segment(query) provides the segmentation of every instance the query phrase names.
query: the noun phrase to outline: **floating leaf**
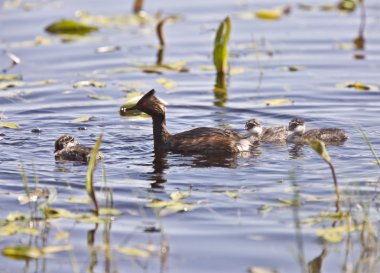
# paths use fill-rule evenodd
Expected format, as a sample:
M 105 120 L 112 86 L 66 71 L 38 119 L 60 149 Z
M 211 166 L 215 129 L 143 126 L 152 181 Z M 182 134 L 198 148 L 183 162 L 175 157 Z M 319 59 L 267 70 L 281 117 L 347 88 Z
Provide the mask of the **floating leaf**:
M 160 210 L 159 215 L 159 216 L 163 217 L 174 213 L 183 212 L 187 212 L 192 210 L 196 208 L 197 207 L 193 205 L 180 202 L 177 202 L 177 203 L 166 207 Z
M 10 74 L 8 75 L 0 75 L 0 81 L 9 81 L 20 80 L 22 79 L 21 75 Z
M 70 237 L 70 233 L 68 232 L 58 232 L 60 233 L 56 233 L 54 236 L 54 240 L 59 241 L 68 239 Z
M 243 74 L 245 72 L 245 68 L 243 67 L 233 67 L 235 68 L 231 68 L 229 72 L 230 75 L 234 75 Z
M 239 198 L 240 196 L 238 192 L 228 191 L 227 191 L 223 194 L 230 198 L 235 199 Z
M 150 253 L 147 251 L 139 249 L 134 248 L 122 247 L 115 247 L 114 249 L 120 253 L 133 256 L 141 257 L 145 258 L 150 256 Z
M 177 86 L 177 83 L 168 79 L 164 78 L 160 78 L 156 80 L 159 84 L 160 83 L 164 88 L 168 89 L 171 89 Z
M 318 140 L 314 140 L 312 141 L 311 141 L 310 145 L 314 151 L 316 151 L 327 163 L 331 162 L 331 160 L 327 151 L 325 147 L 325 146 L 324 142 Z
M 49 254 L 52 253 L 63 251 L 68 251 L 73 249 L 72 246 L 68 245 L 64 246 L 49 246 L 41 248 L 34 247 L 27 245 L 19 245 L 17 246 L 8 246 L 3 249 L 2 254 L 5 256 L 16 259 L 36 259 L 42 257 L 44 257 Z
M 344 235 L 355 231 L 359 231 L 363 229 L 363 225 L 361 224 L 359 225 L 346 225 L 337 227 L 316 229 L 316 235 L 331 243 L 337 243 L 343 240 Z
M 380 87 L 375 85 L 367 85 L 360 82 L 347 82 L 345 83 L 337 84 L 336 87 L 339 88 L 353 88 L 357 90 L 366 91 L 379 91 L 380 89 Z
M 204 65 L 200 67 L 200 70 L 207 71 L 215 71 L 215 66 L 209 65 Z
M 93 116 L 85 116 L 83 117 L 76 118 L 70 121 L 74 123 L 79 123 L 88 122 L 93 120 L 96 118 Z
M 86 25 L 79 22 L 64 19 L 64 20 L 59 21 L 52 24 L 46 27 L 45 30 L 51 33 L 56 34 L 68 34 L 81 35 L 85 35 L 98 30 L 98 27 Z
M 269 106 L 275 106 L 290 105 L 294 104 L 294 101 L 290 99 L 274 99 L 270 100 L 267 100 L 263 102 L 264 105 Z
M 99 214 L 102 215 L 112 215 L 117 216 L 115 215 L 120 215 L 123 213 L 119 210 L 114 208 L 102 208 L 99 210 Z
M 262 267 L 253 266 L 248 269 L 248 272 L 251 273 L 278 273 L 278 271 L 276 269 L 263 267 Z
M 294 72 L 298 71 L 305 70 L 305 67 L 299 66 L 284 66 L 286 67 L 281 67 L 279 68 L 280 70 Z
M 283 13 L 284 12 L 280 9 L 266 9 L 264 10 L 260 10 L 256 11 L 255 16 L 260 19 L 269 20 L 278 20 L 282 17 Z
M 93 87 L 102 88 L 106 87 L 106 84 L 104 82 L 94 81 L 80 81 L 73 84 L 74 89 L 75 88 L 86 87 Z
M 72 197 L 67 199 L 66 198 L 65 202 L 72 203 L 86 204 L 91 203 L 91 199 L 85 198 L 87 197 L 77 198 Z
M 174 201 L 177 201 L 184 198 L 188 197 L 191 194 L 187 193 L 183 193 L 176 191 L 177 192 L 173 192 L 170 194 L 170 198 Z
M 352 0 L 342 0 L 337 4 L 337 8 L 342 11 L 347 12 L 352 12 L 356 9 L 357 3 L 356 5 L 356 1 Z
M 26 226 L 25 225 L 24 223 L 9 222 L 4 225 L 5 226 L 0 227 L 0 236 L 7 236 L 19 233 L 29 234 L 32 235 L 36 235 L 36 237 L 39 233 L 39 231 L 37 229 Z
M 48 79 L 46 80 L 34 82 L 29 83 L 29 85 L 47 85 L 55 83 L 56 81 L 52 79 Z
M 109 223 L 113 221 L 113 218 L 108 217 L 90 216 L 87 215 L 77 219 L 77 221 L 84 223 Z
M 20 87 L 24 85 L 24 82 L 20 81 L 3 81 L 5 82 L 0 82 L 0 90 L 4 90 L 9 88 Z
M 282 198 L 279 198 L 277 199 L 283 203 L 281 206 L 299 206 L 303 204 L 298 200 L 294 200 Z
M 96 214 L 99 215 L 99 208 L 95 193 L 95 190 L 93 186 L 93 174 L 95 167 L 97 155 L 102 141 L 103 134 L 101 133 L 98 138 L 91 153 L 88 169 L 86 177 L 86 191 L 95 206 Z
M 45 207 L 43 211 L 46 218 L 53 218 L 51 219 L 60 218 L 77 218 L 81 217 L 81 215 L 75 214 L 65 209 L 57 208 Z
M 16 246 L 8 246 L 4 248 L 3 247 L 2 253 L 4 256 L 16 259 L 35 259 L 43 256 L 45 254 L 39 248 L 26 245 L 20 245 Z
M 53 41 L 51 38 L 40 36 L 36 36 L 35 39 L 31 40 L 24 41 L 18 42 L 14 42 L 10 44 L 10 47 L 13 48 L 20 48 L 37 46 L 44 45 L 49 45 L 53 43 Z
M 228 66 L 228 49 L 227 47 L 230 35 L 231 29 L 231 22 L 230 17 L 226 17 L 220 24 L 217 31 L 214 42 L 214 46 L 213 57 L 215 68 L 218 74 L 219 73 L 223 73 L 227 72 Z
M 21 127 L 18 124 L 10 122 L 0 122 L 0 127 L 3 127 L 11 129 L 17 129 Z

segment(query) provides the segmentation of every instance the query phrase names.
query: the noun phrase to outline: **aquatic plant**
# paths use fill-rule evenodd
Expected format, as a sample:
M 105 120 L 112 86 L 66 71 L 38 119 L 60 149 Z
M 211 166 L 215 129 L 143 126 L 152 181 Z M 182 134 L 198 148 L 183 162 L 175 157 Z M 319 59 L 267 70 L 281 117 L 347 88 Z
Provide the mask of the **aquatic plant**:
M 99 206 L 96 198 L 95 191 L 93 184 L 93 173 L 95 168 L 96 162 L 96 158 L 102 141 L 103 133 L 101 133 L 98 138 L 95 144 L 91 154 L 86 177 L 86 189 L 87 193 L 91 199 L 95 207 L 96 216 L 97 215 L 99 215 Z
M 215 67 L 218 74 L 223 74 L 227 72 L 229 65 L 228 61 L 229 55 L 227 45 L 228 45 L 231 29 L 231 21 L 229 16 L 227 16 L 220 24 L 216 33 L 214 43 L 213 58 Z
M 337 198 L 336 205 L 337 212 L 340 211 L 340 194 L 339 187 L 336 175 L 335 169 L 332 163 L 329 155 L 326 149 L 324 142 L 317 140 L 313 140 L 310 145 L 314 151 L 316 151 L 321 157 L 329 166 L 331 170 L 332 174 Z

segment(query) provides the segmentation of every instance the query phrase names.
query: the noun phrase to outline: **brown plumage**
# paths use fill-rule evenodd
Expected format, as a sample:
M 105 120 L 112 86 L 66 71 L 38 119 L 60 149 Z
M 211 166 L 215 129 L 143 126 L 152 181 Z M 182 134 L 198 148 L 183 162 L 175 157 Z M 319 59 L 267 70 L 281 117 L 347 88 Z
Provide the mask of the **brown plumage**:
M 165 105 L 159 99 L 154 96 L 155 91 L 151 90 L 140 99 L 135 106 L 121 110 L 123 111 L 134 110 L 139 110 L 151 116 L 153 121 L 154 148 L 159 149 L 177 152 L 204 153 L 233 153 L 249 151 L 251 143 L 248 138 L 241 134 L 232 130 L 215 128 L 201 127 L 173 135 L 169 133 L 166 126 Z
M 80 143 L 71 136 L 67 135 L 62 135 L 56 140 L 55 145 L 55 150 L 54 154 L 56 160 L 79 161 L 85 162 L 89 162 L 92 150 L 92 149 L 79 144 Z M 102 153 L 98 152 L 97 156 L 97 160 L 102 160 L 104 157 Z
M 256 119 L 251 119 L 246 122 L 245 128 L 252 136 L 256 136 L 259 140 L 260 142 L 267 143 L 286 143 L 287 138 L 288 134 L 288 128 L 284 126 L 274 127 L 268 127 L 266 128 L 261 126 L 260 122 Z
M 319 140 L 331 145 L 338 145 L 344 143 L 348 138 L 344 130 L 336 128 L 332 128 L 312 129 L 305 132 L 305 125 L 304 121 L 300 118 L 295 118 L 290 121 L 289 126 L 289 131 L 288 142 L 292 143 L 301 144 L 308 144 L 314 140 Z

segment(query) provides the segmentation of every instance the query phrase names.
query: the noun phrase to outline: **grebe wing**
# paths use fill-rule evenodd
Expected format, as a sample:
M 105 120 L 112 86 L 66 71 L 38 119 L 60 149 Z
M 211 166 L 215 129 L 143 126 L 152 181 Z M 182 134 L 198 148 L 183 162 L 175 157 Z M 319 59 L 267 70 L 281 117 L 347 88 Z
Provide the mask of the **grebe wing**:
M 263 142 L 286 142 L 286 141 L 288 134 L 288 128 L 284 126 L 280 126 L 278 127 L 274 127 L 264 128 L 261 138 Z
M 304 133 L 304 137 L 310 139 L 316 139 L 327 142 L 342 142 L 348 139 L 348 138 L 344 130 L 335 128 L 323 128 L 321 129 L 315 129 L 309 130 Z
M 245 137 L 242 134 L 228 129 L 220 129 L 216 128 L 200 127 L 187 131 L 173 135 L 172 135 L 170 140 L 171 146 L 171 150 L 178 151 L 185 151 L 192 152 L 190 151 L 215 152 L 236 152 L 237 150 L 236 146 L 239 141 Z

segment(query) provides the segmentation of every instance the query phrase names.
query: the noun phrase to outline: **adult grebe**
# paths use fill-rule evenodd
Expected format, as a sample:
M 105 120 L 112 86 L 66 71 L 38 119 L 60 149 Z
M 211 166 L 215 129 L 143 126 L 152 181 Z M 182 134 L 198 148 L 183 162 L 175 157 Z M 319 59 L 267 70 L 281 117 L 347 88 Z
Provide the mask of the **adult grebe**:
M 89 162 L 92 150 L 92 149 L 79 144 L 80 143 L 71 136 L 67 135 L 61 135 L 55 142 L 55 149 L 54 154 L 56 160 L 61 160 L 76 161 Z M 102 160 L 104 157 L 102 153 L 98 152 L 97 156 L 97 160 Z
M 319 140 L 331 145 L 337 145 L 341 144 L 348 139 L 348 137 L 344 130 L 336 128 L 331 128 L 313 129 L 306 131 L 305 124 L 302 119 L 297 117 L 292 119 L 289 124 L 289 134 L 287 140 L 288 142 L 298 144 L 309 144 L 313 140 Z
M 215 128 L 201 127 L 180 133 L 174 134 L 170 134 L 166 126 L 166 118 L 165 113 L 166 109 L 164 103 L 154 96 L 156 90 L 152 89 L 139 100 L 135 106 L 121 109 L 122 111 L 139 110 L 151 116 L 153 121 L 153 128 L 154 148 L 169 151 L 188 153 L 229 153 L 248 152 L 250 149 L 252 141 L 250 138 L 232 130 Z
M 260 140 L 260 142 L 267 143 L 286 143 L 288 134 L 288 128 L 284 126 L 274 127 L 263 128 L 260 123 L 257 119 L 251 119 L 246 122 L 245 127 L 245 128 L 250 134 L 254 136 Z

